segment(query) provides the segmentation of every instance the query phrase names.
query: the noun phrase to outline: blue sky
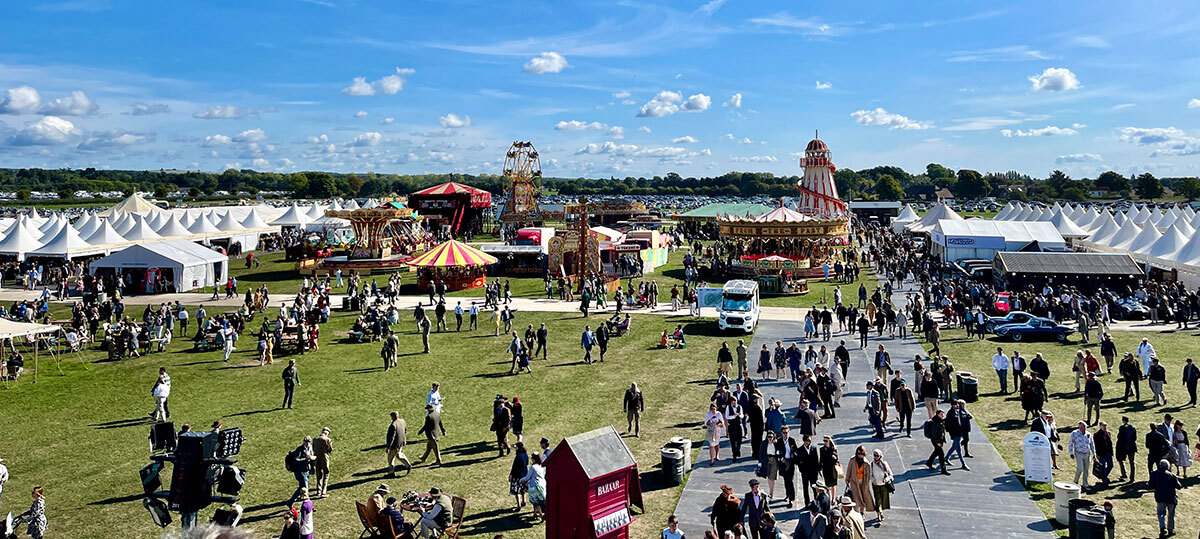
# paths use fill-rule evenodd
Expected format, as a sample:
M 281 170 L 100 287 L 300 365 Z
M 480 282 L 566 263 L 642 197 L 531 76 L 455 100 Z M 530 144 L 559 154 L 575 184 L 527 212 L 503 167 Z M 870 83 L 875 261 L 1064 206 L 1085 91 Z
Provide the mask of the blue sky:
M 865 2 L 490 2 L 462 0 L 383 2 L 331 0 L 238 2 L 132 2 L 69 0 L 10 4 L 0 24 L 0 166 L 140 168 L 372 171 L 384 173 L 462 172 L 499 174 L 506 149 L 513 140 L 533 140 L 548 176 L 716 175 L 733 169 L 797 174 L 796 156 L 818 128 L 839 167 L 856 169 L 891 163 L 917 173 L 929 162 L 984 171 L 1018 170 L 1041 178 L 1057 167 L 1079 177 L 1110 169 L 1168 176 L 1200 173 L 1200 10 L 1184 2 L 1067 3 Z

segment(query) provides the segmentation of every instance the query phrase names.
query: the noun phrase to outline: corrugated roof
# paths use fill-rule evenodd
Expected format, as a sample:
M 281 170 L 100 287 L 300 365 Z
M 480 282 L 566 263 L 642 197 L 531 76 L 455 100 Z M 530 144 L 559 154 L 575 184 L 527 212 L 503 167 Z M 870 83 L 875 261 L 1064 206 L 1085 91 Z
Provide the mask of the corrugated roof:
M 752 216 L 757 216 L 772 211 L 774 208 L 759 204 L 745 203 L 713 203 L 693 209 L 677 216 L 683 218 L 711 218 L 715 219 L 718 215 L 731 215 L 744 216 L 748 214 Z
M 1006 273 L 1065 274 L 1119 275 L 1135 275 L 1143 273 L 1140 267 L 1128 254 L 1102 253 L 1016 252 L 1001 252 L 996 255 L 999 260 L 1000 268 Z

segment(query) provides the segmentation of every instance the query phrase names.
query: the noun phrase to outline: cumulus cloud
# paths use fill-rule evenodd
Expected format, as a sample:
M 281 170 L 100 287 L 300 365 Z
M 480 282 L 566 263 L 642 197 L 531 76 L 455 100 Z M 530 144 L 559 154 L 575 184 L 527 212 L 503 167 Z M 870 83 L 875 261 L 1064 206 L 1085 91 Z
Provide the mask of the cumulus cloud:
M 624 127 L 620 126 L 612 126 L 606 131 L 606 136 L 616 139 L 624 139 Z
M 1034 91 L 1060 91 L 1071 90 L 1079 88 L 1080 84 L 1075 74 L 1066 68 L 1047 68 L 1041 74 L 1028 77 Z
M 1097 162 L 1102 160 L 1100 155 L 1093 153 L 1077 153 L 1073 154 L 1060 155 L 1055 159 L 1056 164 L 1064 164 L 1090 162 Z
M 612 94 L 612 97 L 618 99 L 626 99 L 631 97 L 631 93 L 627 91 L 623 90 L 622 91 L 616 92 Z
M 266 139 L 267 137 L 264 131 L 260 128 L 254 128 L 256 129 L 246 130 L 232 138 L 233 141 L 243 143 L 260 142 Z
M 734 135 L 731 133 L 726 133 L 719 138 L 722 140 L 734 140 Z
M 816 90 L 824 90 L 833 88 L 831 82 L 822 82 L 818 80 L 815 87 Z
M 383 125 L 389 125 L 395 122 L 395 119 L 392 117 L 388 117 L 383 119 L 379 122 Z
M 202 146 L 206 147 L 229 146 L 232 142 L 231 137 L 225 135 L 217 134 L 215 135 L 205 136 Z
M 687 144 L 699 142 L 697 138 L 690 136 L 682 136 L 684 137 L 679 137 L 672 140 L 672 143 L 681 144 Z
M 933 126 L 931 122 L 926 122 L 916 121 L 902 115 L 889 112 L 883 108 L 881 107 L 872 110 L 860 110 L 852 113 L 851 115 L 858 124 L 866 126 L 887 126 L 891 129 L 910 130 L 921 130 L 930 128 Z
M 1188 101 L 1187 106 L 1188 109 L 1193 109 L 1200 108 L 1200 98 L 1193 98 Z
M 1059 136 L 1074 135 L 1078 133 L 1074 128 L 1063 128 L 1055 126 L 1045 126 L 1047 127 L 1027 130 L 1017 130 L 1015 131 L 1007 129 L 1001 130 L 1000 133 L 1005 137 L 1026 137 L 1049 136 Z
M 776 162 L 777 158 L 770 156 L 737 156 L 729 158 L 731 162 L 735 162 L 748 163 L 752 162 L 756 163 L 767 162 Z
M 610 141 L 599 144 L 592 143 L 580 148 L 575 155 L 609 155 L 617 157 L 642 158 L 655 158 L 663 161 L 689 158 L 698 154 L 681 147 L 662 146 L 658 147 L 642 147 L 632 144 L 617 144 Z
M 66 97 L 62 97 L 45 104 L 39 109 L 39 113 L 47 115 L 64 116 L 84 116 L 95 114 L 99 108 L 97 104 L 93 101 L 82 91 L 76 90 Z
M 1136 106 L 1136 104 L 1134 103 L 1122 103 L 1113 106 L 1112 109 L 1117 110 L 1122 110 Z
M 9 139 L 10 144 L 20 146 L 32 146 L 53 145 L 66 142 L 75 136 L 79 134 L 79 130 L 69 121 L 55 116 L 46 116 L 36 121 L 28 124 Z
M 143 133 L 131 132 L 121 129 L 99 132 L 93 132 L 82 141 L 77 147 L 80 150 L 98 150 L 102 149 L 123 147 L 136 145 L 154 141 L 155 137 L 155 133 Z
M 557 52 L 549 51 L 542 53 L 538 56 L 531 59 L 523 66 L 523 72 L 533 74 L 560 73 L 564 68 L 570 67 L 565 58 Z
M 376 81 L 372 82 L 367 81 L 366 77 L 354 77 L 351 84 L 341 90 L 342 93 L 355 96 L 371 96 L 380 94 L 389 95 L 395 94 L 402 90 L 407 80 L 404 77 L 414 74 L 415 70 L 408 68 L 397 68 L 395 73 L 387 75 Z
M 194 118 L 211 120 L 214 119 L 240 119 L 245 117 L 246 112 L 238 107 L 234 106 L 224 106 L 218 105 L 212 107 L 205 111 L 198 112 L 193 115 Z
M 439 122 L 442 127 L 451 129 L 456 128 L 468 127 L 471 125 L 471 121 L 470 117 L 465 115 L 461 116 L 451 113 L 449 113 L 439 118 Z
M 734 93 L 728 101 L 723 104 L 723 108 L 724 107 L 740 108 L 742 104 L 742 93 Z
M 318 136 L 310 136 L 306 138 L 306 142 L 313 144 L 325 144 L 329 142 L 329 138 L 326 134 L 322 134 Z
M 368 114 L 367 112 L 363 110 L 358 110 L 360 111 L 355 112 L 353 116 L 356 118 L 361 118 L 367 116 Z
M 154 115 L 154 114 L 169 113 L 170 109 L 168 105 L 159 103 L 136 103 L 131 106 L 131 110 L 125 114 L 137 116 Z
M 650 127 L 645 126 L 641 126 L 637 128 L 639 132 L 647 133 L 647 134 L 652 132 Z
M 252 161 L 252 166 L 257 167 L 269 167 L 269 160 L 262 158 L 257 158 Z
M 352 146 L 361 147 L 377 146 L 382 140 L 382 135 L 377 132 L 368 132 L 357 136 L 351 143 Z
M 560 121 L 555 126 L 555 130 L 560 131 L 572 131 L 595 130 L 604 130 L 608 128 L 608 125 L 600 122 L 588 122 L 576 120 L 572 120 L 570 121 Z
M 1187 134 L 1184 130 L 1174 127 L 1152 128 L 1125 127 L 1118 130 L 1120 140 L 1139 145 L 1156 146 L 1150 157 L 1200 155 L 1200 139 Z
M 19 86 L 19 87 L 8 89 L 2 99 L 0 99 L 0 114 L 16 114 L 31 113 L 35 111 L 40 103 L 40 96 L 36 89 L 29 86 Z
M 681 93 L 669 91 L 660 91 L 653 99 L 642 106 L 636 117 L 662 117 L 681 112 L 700 112 L 711 108 L 711 98 L 703 94 L 695 94 L 684 100 Z

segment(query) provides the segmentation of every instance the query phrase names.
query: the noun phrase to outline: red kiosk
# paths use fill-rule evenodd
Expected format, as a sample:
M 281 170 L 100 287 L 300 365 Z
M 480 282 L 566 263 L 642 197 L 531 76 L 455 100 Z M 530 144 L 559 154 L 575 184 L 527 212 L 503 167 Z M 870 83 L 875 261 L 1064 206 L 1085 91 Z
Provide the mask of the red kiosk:
M 546 538 L 612 539 L 627 539 L 632 521 L 631 505 L 645 512 L 636 461 L 615 428 L 610 426 L 566 438 L 559 443 L 546 460 L 547 484 Z

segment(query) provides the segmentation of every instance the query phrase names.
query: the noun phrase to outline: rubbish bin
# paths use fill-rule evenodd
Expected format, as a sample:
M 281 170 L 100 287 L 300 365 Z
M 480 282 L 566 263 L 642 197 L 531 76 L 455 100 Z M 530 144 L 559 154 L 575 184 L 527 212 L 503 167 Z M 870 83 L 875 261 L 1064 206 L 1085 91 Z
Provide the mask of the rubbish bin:
M 966 402 L 971 403 L 977 402 L 978 398 L 978 379 L 971 377 L 965 377 L 960 380 L 960 385 L 958 393 L 958 397 Z
M 348 296 L 343 296 L 342 299 L 342 310 L 350 310 L 350 297 Z
M 1069 500 L 1075 499 L 1079 499 L 1081 488 L 1077 485 L 1070 482 L 1054 482 L 1053 485 L 1055 496 L 1055 513 L 1054 520 L 1061 525 L 1068 525 L 1070 518 L 1070 509 L 1068 505 Z
M 1085 508 L 1079 508 L 1075 514 L 1074 537 L 1081 539 L 1105 539 L 1105 523 L 1106 517 L 1104 513 L 1098 510 Z
M 1077 514 L 1080 509 L 1093 509 L 1096 505 L 1095 501 L 1079 498 L 1068 500 L 1069 520 L 1068 526 L 1070 539 L 1077 539 Z
M 692 455 L 691 451 L 692 447 L 692 442 L 689 438 L 683 437 L 672 437 L 665 447 L 672 447 L 678 449 L 682 452 L 684 460 L 684 468 L 686 474 L 692 467 Z
M 669 485 L 677 485 L 682 484 L 684 475 L 684 461 L 682 452 L 679 449 L 671 447 L 663 447 L 661 451 L 661 462 L 664 482 Z

